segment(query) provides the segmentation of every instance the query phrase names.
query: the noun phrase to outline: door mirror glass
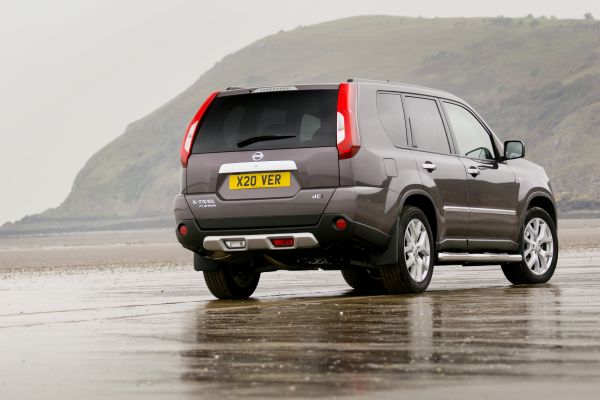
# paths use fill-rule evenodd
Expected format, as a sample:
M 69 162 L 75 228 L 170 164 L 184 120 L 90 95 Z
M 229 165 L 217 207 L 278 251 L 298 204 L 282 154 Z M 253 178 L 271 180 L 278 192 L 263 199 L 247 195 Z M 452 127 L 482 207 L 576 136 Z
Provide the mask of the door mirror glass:
M 521 158 L 525 156 L 525 147 L 522 141 L 513 140 L 504 142 L 504 158 L 508 160 L 513 159 Z

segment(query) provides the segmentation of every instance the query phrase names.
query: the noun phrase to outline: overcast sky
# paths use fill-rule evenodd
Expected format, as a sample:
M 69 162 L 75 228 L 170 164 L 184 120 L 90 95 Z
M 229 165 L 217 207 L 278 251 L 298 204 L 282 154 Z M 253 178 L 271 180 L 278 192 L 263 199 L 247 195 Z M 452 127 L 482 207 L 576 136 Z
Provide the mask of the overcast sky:
M 142 117 L 183 90 L 222 57 L 268 34 L 328 20 L 357 15 L 378 14 L 431 17 L 462 16 L 498 16 L 553 15 L 559 18 L 581 18 L 587 11 L 600 18 L 600 0 L 545 1 L 505 0 L 496 2 L 472 0 L 435 1 L 319 0 L 288 1 L 276 0 L 231 1 L 145 0 L 0 0 L 0 224 L 59 205 L 68 193 L 77 173 L 91 155 L 124 131 L 127 124 Z

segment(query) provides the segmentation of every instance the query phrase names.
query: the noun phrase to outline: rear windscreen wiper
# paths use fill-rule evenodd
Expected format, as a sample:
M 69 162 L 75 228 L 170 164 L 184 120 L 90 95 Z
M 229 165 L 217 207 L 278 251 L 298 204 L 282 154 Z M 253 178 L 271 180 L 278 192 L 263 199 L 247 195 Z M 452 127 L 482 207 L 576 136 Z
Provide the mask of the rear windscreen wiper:
M 264 135 L 262 136 L 257 136 L 250 138 L 244 140 L 237 143 L 237 146 L 241 148 L 257 142 L 275 140 L 291 138 L 297 137 L 294 135 Z

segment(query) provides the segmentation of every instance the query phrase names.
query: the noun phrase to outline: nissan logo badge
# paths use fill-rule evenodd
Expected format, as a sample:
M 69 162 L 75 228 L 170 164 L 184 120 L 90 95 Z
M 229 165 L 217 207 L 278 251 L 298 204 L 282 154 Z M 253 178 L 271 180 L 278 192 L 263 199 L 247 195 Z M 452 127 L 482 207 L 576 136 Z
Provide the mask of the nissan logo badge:
M 252 155 L 252 159 L 255 161 L 259 161 L 262 160 L 264 156 L 262 152 L 256 152 Z

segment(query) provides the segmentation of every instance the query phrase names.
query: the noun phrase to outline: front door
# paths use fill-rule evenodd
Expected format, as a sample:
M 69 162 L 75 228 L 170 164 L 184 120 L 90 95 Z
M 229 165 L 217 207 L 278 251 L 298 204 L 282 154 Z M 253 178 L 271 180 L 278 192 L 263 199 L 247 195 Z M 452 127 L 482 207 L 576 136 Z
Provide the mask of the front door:
M 468 245 L 469 251 L 513 251 L 517 249 L 518 233 L 518 224 L 516 211 L 519 187 L 513 171 L 505 162 L 499 161 L 499 154 L 488 131 L 471 111 L 461 105 L 444 101 L 443 105 L 456 143 L 457 152 L 467 173 L 469 196 L 469 211 Z

